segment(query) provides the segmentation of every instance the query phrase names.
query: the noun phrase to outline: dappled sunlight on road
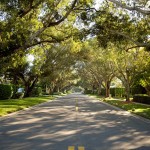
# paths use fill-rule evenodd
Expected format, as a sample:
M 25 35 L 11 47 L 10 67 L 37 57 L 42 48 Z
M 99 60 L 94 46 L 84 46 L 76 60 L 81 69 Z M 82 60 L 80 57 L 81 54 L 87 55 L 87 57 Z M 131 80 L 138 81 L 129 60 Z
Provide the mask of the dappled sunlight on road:
M 0 121 L 1 124 L 0 131 L 0 149 L 5 150 L 24 150 L 28 149 L 37 150 L 67 150 L 69 145 L 78 146 L 83 145 L 85 148 L 85 150 L 107 150 L 108 148 L 113 150 L 119 149 L 123 150 L 130 149 L 146 149 L 150 148 L 150 124 L 141 121 L 124 111 L 116 110 L 112 107 L 106 105 L 88 97 L 83 95 L 78 94 L 68 95 L 68 96 L 59 98 L 58 100 L 47 103 L 33 109 L 27 111 L 23 111 L 16 115 L 6 119 Z M 77 100 L 78 102 L 78 112 L 75 108 Z

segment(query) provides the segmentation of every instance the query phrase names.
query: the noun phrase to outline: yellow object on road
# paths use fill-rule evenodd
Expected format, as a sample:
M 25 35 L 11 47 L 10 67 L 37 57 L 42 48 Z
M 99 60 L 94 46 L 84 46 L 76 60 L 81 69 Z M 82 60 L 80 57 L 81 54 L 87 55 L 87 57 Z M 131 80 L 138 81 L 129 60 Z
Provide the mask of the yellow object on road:
M 78 106 L 78 100 L 76 98 L 76 109 L 77 113 L 79 109 Z
M 75 146 L 70 146 L 69 145 L 68 150 L 75 150 Z
M 80 146 L 79 145 L 78 150 L 84 150 L 86 149 L 82 146 Z
M 70 146 L 69 145 L 68 150 L 75 150 L 75 146 Z M 78 150 L 85 150 L 84 146 L 78 146 Z

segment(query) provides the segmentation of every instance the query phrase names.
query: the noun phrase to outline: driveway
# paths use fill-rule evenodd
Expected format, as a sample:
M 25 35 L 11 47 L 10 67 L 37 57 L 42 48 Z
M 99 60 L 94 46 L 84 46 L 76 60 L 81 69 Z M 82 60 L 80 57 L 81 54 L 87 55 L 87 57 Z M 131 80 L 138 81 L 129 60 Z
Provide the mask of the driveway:
M 104 103 L 102 103 L 95 99 L 78 93 L 74 93 L 57 99 L 33 108 L 29 110 L 23 111 L 4 119 L 5 118 L 0 118 L 0 150 L 127 150 L 131 149 L 142 150 L 150 150 L 150 121 L 146 122 L 138 118 L 131 115 L 125 111 L 119 110 Z

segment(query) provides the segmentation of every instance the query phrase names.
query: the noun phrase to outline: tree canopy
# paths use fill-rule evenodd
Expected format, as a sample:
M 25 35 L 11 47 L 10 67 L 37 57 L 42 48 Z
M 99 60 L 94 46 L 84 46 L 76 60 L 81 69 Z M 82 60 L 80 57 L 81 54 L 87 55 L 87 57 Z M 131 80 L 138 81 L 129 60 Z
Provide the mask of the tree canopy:
M 83 8 L 87 6 L 92 2 L 88 1 L 84 1 L 86 2 L 75 0 L 72 1 L 68 0 L 54 0 L 37 0 L 24 0 L 20 1 L 16 0 L 6 0 L 2 1 L 1 0 L 0 23 L 0 31 L 1 35 L 0 48 L 0 57 L 10 56 L 12 54 L 21 50 L 24 51 L 36 45 L 46 43 L 54 43 L 59 42 L 63 40 L 69 36 L 72 36 L 68 33 L 63 36 L 64 32 L 63 27 L 67 32 L 67 27 L 70 31 L 72 31 L 70 26 L 70 29 L 68 24 L 73 24 L 76 18 L 74 17 L 76 8 L 79 7 Z M 69 17 L 69 15 L 71 16 L 73 17 Z M 58 26 L 58 28 L 55 27 Z
M 30 91 L 37 84 L 48 85 L 51 91 L 62 90 L 66 87 L 70 86 L 76 82 L 82 80 L 82 85 L 98 88 L 99 92 L 102 86 L 106 89 L 106 96 L 108 96 L 111 83 L 114 77 L 120 78 L 126 88 L 127 94 L 131 85 L 131 78 L 136 78 L 141 86 L 142 85 L 149 92 L 149 85 L 150 85 L 148 76 L 149 62 L 150 40 L 150 16 L 150 4 L 148 0 L 137 0 L 136 2 L 132 0 L 124 0 L 120 1 L 116 0 L 44 0 L 1 0 L 0 5 L 0 68 L 0 82 L 4 82 L 3 78 L 9 78 L 12 83 L 16 84 L 20 83 Z M 35 59 L 31 62 L 26 59 L 31 54 Z M 138 67 L 144 65 L 146 67 Z M 145 60 L 144 62 L 140 60 Z

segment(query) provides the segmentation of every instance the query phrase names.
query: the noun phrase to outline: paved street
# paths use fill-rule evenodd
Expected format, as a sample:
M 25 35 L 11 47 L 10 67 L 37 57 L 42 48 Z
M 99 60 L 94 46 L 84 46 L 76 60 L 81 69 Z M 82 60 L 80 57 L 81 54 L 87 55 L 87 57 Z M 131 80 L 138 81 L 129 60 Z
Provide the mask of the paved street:
M 107 105 L 87 96 L 80 94 L 71 94 L 67 96 L 58 98 L 57 100 L 43 104 L 30 110 L 20 112 L 5 119 L 0 119 L 0 150 L 126 150 L 130 149 L 143 150 L 150 150 L 150 122 L 146 122 L 139 119 L 129 114 L 125 111 L 118 110 L 111 106 Z

